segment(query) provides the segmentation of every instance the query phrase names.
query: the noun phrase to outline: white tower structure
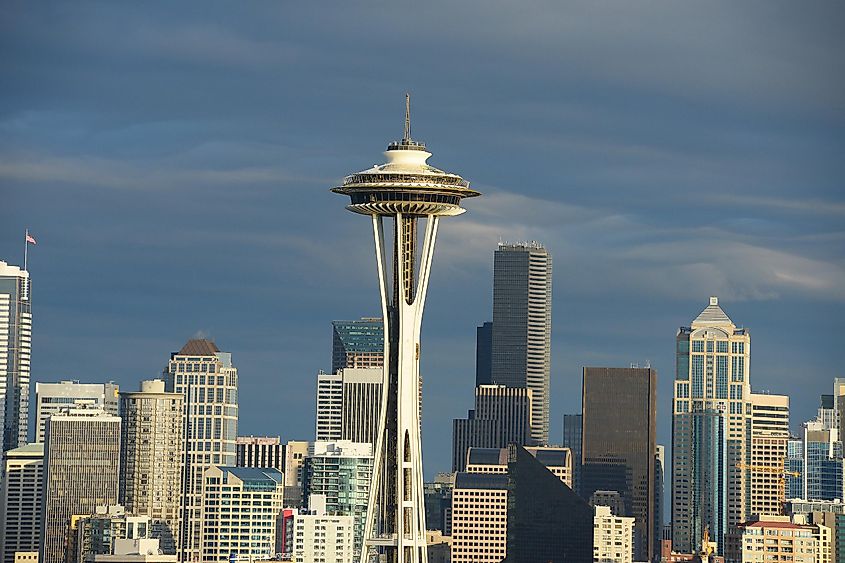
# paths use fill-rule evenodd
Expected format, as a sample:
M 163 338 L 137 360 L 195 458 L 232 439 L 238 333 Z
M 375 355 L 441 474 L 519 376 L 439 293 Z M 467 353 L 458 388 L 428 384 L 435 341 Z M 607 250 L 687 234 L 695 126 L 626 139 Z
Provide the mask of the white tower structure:
M 444 172 L 425 163 L 431 155 L 423 143 L 410 139 L 410 101 L 406 94 L 404 139 L 389 144 L 385 153 L 386 163 L 346 177 L 342 185 L 331 191 L 351 197 L 350 211 L 371 216 L 373 228 L 384 328 L 384 364 L 381 413 L 375 451 L 373 477 L 366 519 L 361 563 L 374 559 L 386 563 L 423 563 L 427 562 L 420 427 L 420 384 L 419 375 L 420 329 L 438 223 L 441 216 L 454 216 L 465 212 L 460 206 L 461 198 L 479 196 L 461 176 Z M 385 238 L 384 217 L 392 219 L 393 233 L 392 242 Z M 420 248 L 417 238 L 419 229 L 423 241 Z

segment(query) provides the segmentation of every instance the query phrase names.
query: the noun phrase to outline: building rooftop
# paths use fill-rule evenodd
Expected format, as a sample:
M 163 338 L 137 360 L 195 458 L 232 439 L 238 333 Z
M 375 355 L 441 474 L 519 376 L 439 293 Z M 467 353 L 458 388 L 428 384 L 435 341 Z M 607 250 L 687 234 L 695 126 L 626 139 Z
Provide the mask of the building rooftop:
M 508 476 L 504 474 L 471 473 L 457 472 L 454 489 L 479 489 L 502 490 L 506 490 L 508 485 Z
M 284 477 L 277 469 L 271 468 L 237 467 L 225 466 L 218 468 L 224 473 L 224 477 L 230 474 L 244 482 L 254 483 L 258 483 L 262 482 L 274 484 L 282 484 Z
M 709 304 L 696 318 L 692 323 L 692 327 L 721 326 L 734 324 L 718 304 L 718 297 L 710 297 Z
M 212 341 L 205 339 L 191 339 L 186 343 L 178 353 L 178 355 L 191 356 L 214 356 L 220 351 Z

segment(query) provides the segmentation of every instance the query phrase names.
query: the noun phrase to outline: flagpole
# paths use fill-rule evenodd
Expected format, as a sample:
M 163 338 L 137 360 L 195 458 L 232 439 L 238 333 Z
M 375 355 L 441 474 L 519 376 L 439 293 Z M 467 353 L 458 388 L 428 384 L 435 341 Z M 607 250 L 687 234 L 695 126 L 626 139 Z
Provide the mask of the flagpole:
M 28 245 L 29 247 L 28 239 L 29 235 L 28 232 L 28 228 L 26 228 L 25 235 L 25 249 L 24 264 L 24 268 L 25 272 L 27 270 L 28 252 Z

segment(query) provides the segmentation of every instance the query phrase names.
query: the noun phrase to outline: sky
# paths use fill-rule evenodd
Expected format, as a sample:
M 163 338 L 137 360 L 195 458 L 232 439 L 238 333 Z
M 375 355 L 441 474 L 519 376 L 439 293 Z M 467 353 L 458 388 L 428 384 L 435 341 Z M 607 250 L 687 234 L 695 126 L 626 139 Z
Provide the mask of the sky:
M 370 226 L 366 218 L 345 211 L 345 198 L 329 192 L 344 176 L 382 162 L 386 144 L 402 135 L 405 91 L 412 93 L 412 133 L 434 152 L 429 164 L 463 175 L 484 196 L 466 201 L 467 214 L 441 221 L 423 325 L 421 371 L 424 377 L 423 443 L 426 475 L 450 469 L 451 421 L 473 406 L 475 326 L 491 319 L 493 253 L 499 241 L 537 240 L 549 248 L 554 260 L 550 439 L 561 440 L 563 414 L 580 411 L 581 367 L 651 365 L 659 371 L 658 440 L 670 445 L 674 338 L 716 295 L 729 317 L 752 333 L 750 378 L 754 391 L 790 394 L 792 428 L 815 415 L 820 394 L 832 392 L 832 377 L 844 375 L 841 350 L 845 324 L 845 35 L 845 4 L 833 2 L 481 2 L 442 3 L 144 2 L 34 3 L 10 1 L 0 22 L 0 260 L 21 264 L 26 227 L 38 238 L 28 257 L 33 284 L 33 381 L 116 381 L 126 390 L 160 374 L 171 353 L 195 336 L 213 338 L 240 370 L 240 434 L 280 435 L 284 439 L 313 439 L 315 373 L 330 369 L 331 321 L 380 314 Z

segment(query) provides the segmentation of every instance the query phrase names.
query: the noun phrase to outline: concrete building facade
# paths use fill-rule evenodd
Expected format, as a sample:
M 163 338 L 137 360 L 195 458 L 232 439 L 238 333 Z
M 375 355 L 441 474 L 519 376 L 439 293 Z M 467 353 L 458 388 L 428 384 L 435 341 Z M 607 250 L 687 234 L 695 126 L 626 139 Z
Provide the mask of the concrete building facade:
M 0 553 L 3 563 L 14 563 L 16 552 L 38 552 L 41 534 L 41 524 L 43 493 L 44 445 L 39 442 L 6 451 L 0 493 Z
M 29 272 L 0 260 L 0 418 L 3 435 L 2 442 L 2 452 L 27 445 L 28 436 L 29 402 L 32 325 L 31 290 Z

